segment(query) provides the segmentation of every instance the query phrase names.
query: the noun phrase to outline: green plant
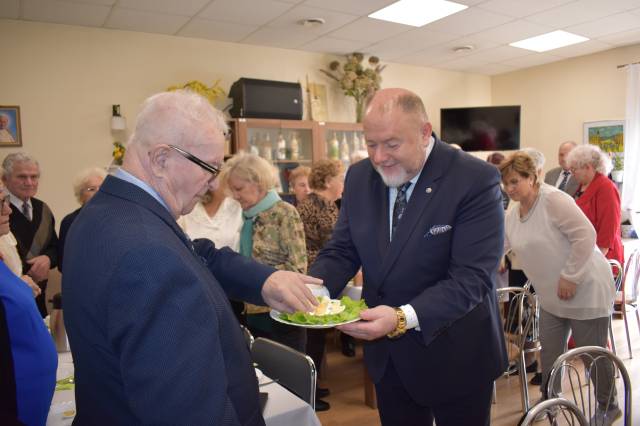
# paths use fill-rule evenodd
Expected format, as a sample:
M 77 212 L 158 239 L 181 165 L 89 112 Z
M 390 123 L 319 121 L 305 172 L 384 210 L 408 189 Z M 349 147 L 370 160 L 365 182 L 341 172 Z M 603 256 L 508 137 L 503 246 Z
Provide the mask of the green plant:
M 614 155 L 612 159 L 613 166 L 613 170 L 616 171 L 620 171 L 624 169 L 624 157 L 621 155 Z
M 336 60 L 329 63 L 329 70 L 320 69 L 320 71 L 339 83 L 340 87 L 345 95 L 355 98 L 356 104 L 356 117 L 359 123 L 362 119 L 363 109 L 366 98 L 380 88 L 380 84 L 382 80 L 380 75 L 386 66 L 379 63 L 379 58 L 375 56 L 370 56 L 368 60 L 369 67 L 363 66 L 364 54 L 356 52 L 346 56 L 347 61 L 343 64 Z
M 217 100 L 221 99 L 226 97 L 226 91 L 219 86 L 220 80 L 216 80 L 211 86 L 207 86 L 207 85 L 197 80 L 193 80 L 188 82 L 183 85 L 177 85 L 169 87 L 166 91 L 172 91 L 184 89 L 190 90 L 194 92 L 199 94 L 209 100 L 209 101 L 213 106 Z

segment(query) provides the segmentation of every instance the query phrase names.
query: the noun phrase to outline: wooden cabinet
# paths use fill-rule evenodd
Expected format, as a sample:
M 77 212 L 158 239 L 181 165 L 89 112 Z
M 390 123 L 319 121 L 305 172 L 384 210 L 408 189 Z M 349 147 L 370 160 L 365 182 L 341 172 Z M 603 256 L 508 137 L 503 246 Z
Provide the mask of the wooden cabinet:
M 337 123 L 306 121 L 265 119 L 241 119 L 235 119 L 230 123 L 231 131 L 231 152 L 244 151 L 254 153 L 272 162 L 279 170 L 280 181 L 283 193 L 289 192 L 288 183 L 289 172 L 301 164 L 311 167 L 314 161 L 323 158 L 337 158 L 349 165 L 354 155 L 361 155 L 366 152 L 361 124 L 353 123 Z

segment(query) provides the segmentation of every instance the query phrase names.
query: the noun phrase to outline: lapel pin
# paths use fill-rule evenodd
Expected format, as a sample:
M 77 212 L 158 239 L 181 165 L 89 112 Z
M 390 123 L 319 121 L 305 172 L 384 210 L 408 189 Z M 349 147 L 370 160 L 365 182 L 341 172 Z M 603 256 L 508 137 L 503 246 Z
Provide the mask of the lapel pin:
M 432 188 L 431 187 L 427 187 L 425 192 L 428 194 L 432 192 Z

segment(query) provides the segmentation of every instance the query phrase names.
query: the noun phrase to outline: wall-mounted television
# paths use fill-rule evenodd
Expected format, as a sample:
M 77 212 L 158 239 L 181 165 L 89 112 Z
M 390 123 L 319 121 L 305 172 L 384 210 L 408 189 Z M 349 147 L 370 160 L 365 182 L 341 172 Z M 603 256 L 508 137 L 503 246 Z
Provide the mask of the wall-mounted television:
M 515 150 L 520 149 L 520 106 L 494 106 L 490 107 L 441 108 L 441 139 L 446 142 L 459 144 L 464 151 L 492 151 Z

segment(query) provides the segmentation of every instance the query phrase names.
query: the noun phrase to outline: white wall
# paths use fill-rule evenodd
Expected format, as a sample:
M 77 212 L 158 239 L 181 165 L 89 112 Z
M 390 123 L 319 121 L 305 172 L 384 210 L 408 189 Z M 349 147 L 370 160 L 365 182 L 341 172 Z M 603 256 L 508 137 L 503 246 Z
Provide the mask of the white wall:
M 617 65 L 640 61 L 640 45 L 633 45 L 514 72 L 492 77 L 492 101 L 494 105 L 518 104 L 522 106 L 522 122 L 521 141 L 522 147 L 533 147 L 542 151 L 547 158 L 546 170 L 557 166 L 557 146 L 564 141 L 571 140 L 582 143 L 583 137 L 583 123 L 592 121 L 625 119 L 626 85 L 626 69 L 617 69 Z
M 329 79 L 317 71 L 327 65 L 333 58 L 327 55 L 161 35 L 30 22 L 0 20 L 0 38 L 3 42 L 3 62 L 0 68 L 0 105 L 20 105 L 22 119 L 23 149 L 39 159 L 43 175 L 38 196 L 49 204 L 58 220 L 77 207 L 72 194 L 71 183 L 74 175 L 85 167 L 110 163 L 113 138 L 109 125 L 112 104 L 119 104 L 131 130 L 139 106 L 145 98 L 172 85 L 195 79 L 211 83 L 219 78 L 225 90 L 240 77 L 305 82 L 308 74 L 311 81 L 325 83 L 329 88 L 329 112 L 331 121 L 354 121 L 353 99 L 343 97 Z M 491 105 L 491 82 L 490 77 L 395 64 L 389 64 L 383 73 L 383 87 L 407 87 L 423 97 L 435 127 L 439 131 L 439 108 L 448 106 Z M 0 152 L 1 158 L 16 149 L 3 148 Z

